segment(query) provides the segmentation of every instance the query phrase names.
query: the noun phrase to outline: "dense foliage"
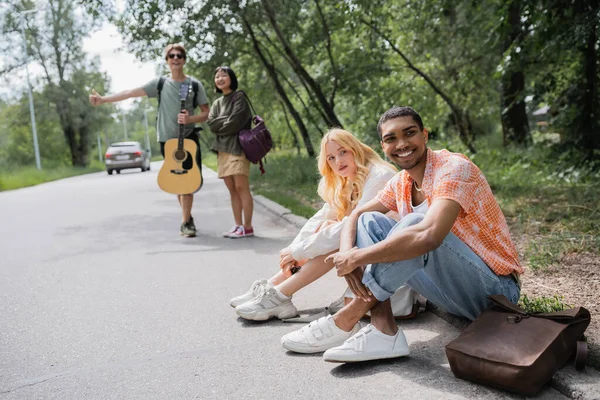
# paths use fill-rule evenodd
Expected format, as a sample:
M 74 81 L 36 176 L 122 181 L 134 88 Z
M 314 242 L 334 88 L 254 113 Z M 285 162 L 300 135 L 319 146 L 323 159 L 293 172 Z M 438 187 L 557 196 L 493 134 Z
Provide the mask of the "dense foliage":
M 392 105 L 411 105 L 421 113 L 433 136 L 443 140 L 458 139 L 472 155 L 486 143 L 523 148 L 531 146 L 554 146 L 558 153 L 568 152 L 574 166 L 598 156 L 600 149 L 599 36 L 600 0 L 485 0 L 476 2 L 468 0 L 396 0 L 258 0 L 234 2 L 227 0 L 126 0 L 123 13 L 115 12 L 112 1 L 80 0 L 81 8 L 72 0 L 48 0 L 42 14 L 25 20 L 30 56 L 45 66 L 43 83 L 35 93 L 40 115 L 39 135 L 44 159 L 87 166 L 98 137 L 120 136 L 122 122 L 112 108 L 91 109 L 84 100 L 90 85 L 110 93 L 108 79 L 97 71 L 96 63 L 81 54 L 81 39 L 105 19 L 118 25 L 129 48 L 143 60 L 158 57 L 167 42 L 181 42 L 189 49 L 188 72 L 200 78 L 211 89 L 214 67 L 225 64 L 233 67 L 258 112 L 266 118 L 279 149 L 293 149 L 314 158 L 321 135 L 331 126 L 344 126 L 370 144 L 377 145 L 375 127 L 379 115 Z M 0 105 L 0 162 L 23 164 L 31 163 L 29 131 L 26 98 Z M 25 62 L 13 44 L 18 41 L 18 12 L 0 12 L 4 21 L 2 52 L 15 62 L 0 64 L 0 74 L 6 77 Z M 126 120 L 128 135 L 144 141 L 145 131 L 143 110 L 148 105 L 143 100 Z M 15 11 L 33 8 L 36 3 L 26 0 L 9 0 L 7 9 Z M 150 116 L 149 136 L 154 144 L 153 120 Z

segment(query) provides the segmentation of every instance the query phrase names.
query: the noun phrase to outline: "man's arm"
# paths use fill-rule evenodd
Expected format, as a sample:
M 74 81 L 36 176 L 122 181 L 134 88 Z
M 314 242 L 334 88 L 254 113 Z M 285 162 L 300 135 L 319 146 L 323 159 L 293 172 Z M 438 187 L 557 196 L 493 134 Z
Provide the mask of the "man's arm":
M 342 229 L 340 241 L 340 248 L 339 252 L 326 257 L 325 262 L 333 261 L 335 267 L 339 269 L 337 262 L 339 255 L 344 255 L 353 252 L 347 250 L 352 250 L 356 239 L 356 228 L 359 216 L 366 212 L 379 212 L 383 213 L 391 211 L 375 198 L 362 206 L 355 209 L 348 218 L 345 225 Z M 371 294 L 362 282 L 363 268 L 355 268 L 344 276 L 349 287 L 356 297 L 367 301 L 371 300 Z M 341 275 L 338 271 L 340 277 Z
M 338 271 L 338 275 L 342 276 L 351 272 L 359 266 L 376 263 L 402 261 L 417 257 L 435 249 L 439 246 L 450 231 L 460 211 L 460 206 L 457 202 L 447 199 L 437 199 L 431 206 L 427 212 L 425 218 L 419 223 L 396 232 L 384 240 L 378 243 L 363 249 L 354 249 L 343 254 L 339 254 L 334 261 Z
M 130 98 L 147 96 L 147 95 L 143 87 L 123 91 L 115 94 L 106 96 L 102 96 L 92 89 L 92 94 L 89 95 L 89 101 L 93 106 L 97 106 L 101 104 L 117 102 Z

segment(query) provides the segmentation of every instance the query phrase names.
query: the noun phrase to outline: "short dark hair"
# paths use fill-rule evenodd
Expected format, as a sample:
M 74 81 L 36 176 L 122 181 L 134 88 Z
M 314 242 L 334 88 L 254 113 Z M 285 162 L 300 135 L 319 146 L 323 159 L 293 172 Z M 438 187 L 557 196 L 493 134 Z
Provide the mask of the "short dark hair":
M 412 108 L 407 106 L 394 106 L 382 114 L 377 125 L 377 130 L 380 140 L 382 137 L 382 125 L 389 120 L 402 117 L 408 116 L 412 118 L 417 124 L 422 131 L 424 127 L 421 116 Z
M 217 72 L 222 71 L 226 73 L 230 78 L 231 83 L 229 88 L 233 91 L 237 90 L 238 86 L 238 81 L 235 73 L 230 67 L 226 66 L 220 66 L 215 69 L 214 76 Z M 215 83 L 215 92 L 218 93 L 222 93 L 222 90 L 218 89 Z

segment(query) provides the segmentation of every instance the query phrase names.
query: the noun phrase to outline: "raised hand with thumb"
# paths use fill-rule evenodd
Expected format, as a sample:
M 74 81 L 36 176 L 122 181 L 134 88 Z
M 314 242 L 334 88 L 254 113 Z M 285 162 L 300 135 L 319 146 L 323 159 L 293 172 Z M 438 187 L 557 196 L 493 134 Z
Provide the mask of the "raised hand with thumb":
M 89 95 L 89 99 L 90 103 L 94 106 L 97 106 L 103 103 L 103 101 L 102 96 L 98 94 L 95 90 L 96 89 L 92 89 L 92 93 Z

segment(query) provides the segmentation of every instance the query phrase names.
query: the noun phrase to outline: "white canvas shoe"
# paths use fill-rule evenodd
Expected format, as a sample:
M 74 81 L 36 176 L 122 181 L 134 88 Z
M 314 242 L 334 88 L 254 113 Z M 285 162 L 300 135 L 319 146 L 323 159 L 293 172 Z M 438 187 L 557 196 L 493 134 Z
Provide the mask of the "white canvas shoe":
M 234 225 L 229 231 L 225 232 L 223 232 L 222 236 L 226 238 L 230 237 L 228 236 L 234 233 L 238 230 L 239 226 L 238 225 Z
M 360 325 L 358 322 L 350 332 L 343 331 L 336 326 L 332 316 L 329 315 L 312 322 L 299 330 L 289 333 L 282 337 L 281 343 L 284 348 L 291 351 L 299 353 L 315 353 L 322 352 L 333 347 L 338 346 L 353 335 L 360 330 Z
M 409 348 L 403 331 L 399 329 L 396 335 L 391 336 L 384 334 L 372 325 L 369 324 L 338 347 L 332 348 L 326 351 L 323 356 L 324 360 L 330 362 L 356 362 L 381 359 L 395 358 L 409 355 Z
M 261 287 L 258 295 L 251 300 L 236 307 L 236 313 L 241 317 L 248 320 L 261 321 L 267 320 L 273 317 L 281 319 L 295 317 L 298 313 L 296 308 L 291 301 L 291 298 L 281 298 L 276 289 L 272 286 L 268 285 Z
M 235 308 L 239 305 L 243 304 L 255 298 L 260 292 L 260 288 L 264 286 L 270 285 L 266 279 L 262 279 L 254 282 L 247 292 L 239 296 L 235 297 L 230 300 L 230 305 Z

